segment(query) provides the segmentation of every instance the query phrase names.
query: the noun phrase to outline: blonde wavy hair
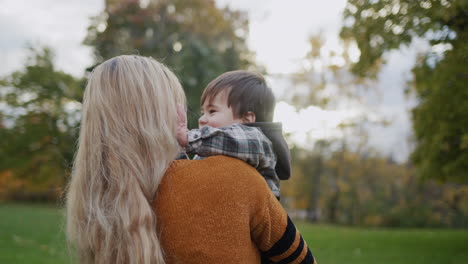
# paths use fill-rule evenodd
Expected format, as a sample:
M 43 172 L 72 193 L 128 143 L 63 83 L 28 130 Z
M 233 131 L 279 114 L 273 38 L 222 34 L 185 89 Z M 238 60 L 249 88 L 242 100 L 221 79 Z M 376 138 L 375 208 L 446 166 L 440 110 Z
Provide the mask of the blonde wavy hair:
M 75 251 L 80 263 L 164 263 L 164 257 L 156 231 L 156 214 L 151 205 L 166 170 L 179 151 L 176 135 L 178 104 L 185 104 L 185 94 L 176 76 L 162 64 L 153 59 L 139 56 L 124 55 L 113 58 L 103 63 L 94 69 L 85 91 L 78 148 L 66 197 L 67 215 L 66 229 L 68 238 Z

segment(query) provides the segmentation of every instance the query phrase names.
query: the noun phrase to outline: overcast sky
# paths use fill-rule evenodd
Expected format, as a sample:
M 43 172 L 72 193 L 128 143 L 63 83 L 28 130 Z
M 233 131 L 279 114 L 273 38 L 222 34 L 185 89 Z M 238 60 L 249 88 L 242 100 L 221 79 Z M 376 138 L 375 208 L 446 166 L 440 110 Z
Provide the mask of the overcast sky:
M 85 68 L 92 64 L 91 49 L 82 45 L 91 17 L 103 10 L 104 0 L 0 0 L 0 59 L 0 75 L 5 75 L 20 68 L 24 63 L 27 44 L 51 46 L 56 55 L 55 64 L 61 69 L 76 76 L 82 76 Z M 282 0 L 216 0 L 219 6 L 229 5 L 233 8 L 249 11 L 250 29 L 248 41 L 249 46 L 256 54 L 257 61 L 265 66 L 269 73 L 284 74 L 296 71 L 308 50 L 307 40 L 310 35 L 322 32 L 328 41 L 327 46 L 332 49 L 338 46 L 338 34 L 341 23 L 341 13 L 347 0 L 329 0 L 325 1 L 297 0 L 286 1 Z M 409 152 L 407 141 L 411 131 L 409 116 L 407 112 L 411 105 L 405 98 L 403 92 L 406 80 L 411 77 L 410 70 L 414 62 L 415 51 L 421 47 L 413 45 L 398 52 L 393 52 L 387 56 L 389 62 L 380 75 L 377 90 L 378 94 L 369 102 L 379 114 L 394 122 L 388 127 L 375 127 L 371 128 L 370 144 L 386 154 L 391 154 L 399 161 L 405 160 Z M 311 115 L 301 114 L 299 122 L 325 122 L 324 118 L 318 120 Z M 280 103 L 281 111 L 295 111 Z M 319 138 L 323 131 L 312 131 L 312 136 Z M 273 83 L 273 89 L 281 89 L 281 84 Z M 339 112 L 331 112 L 320 116 L 332 116 Z M 294 125 L 285 120 L 280 120 L 290 125 L 292 132 Z M 288 112 L 286 116 L 295 114 Z

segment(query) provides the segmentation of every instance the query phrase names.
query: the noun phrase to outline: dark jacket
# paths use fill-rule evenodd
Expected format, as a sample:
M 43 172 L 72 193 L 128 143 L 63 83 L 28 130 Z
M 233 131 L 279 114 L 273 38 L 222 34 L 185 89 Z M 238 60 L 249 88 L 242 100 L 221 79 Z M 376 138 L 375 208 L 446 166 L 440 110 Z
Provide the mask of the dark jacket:
M 280 180 L 288 180 L 291 175 L 291 161 L 290 152 L 287 144 L 283 136 L 282 129 L 282 123 L 276 122 L 257 122 L 253 123 L 249 123 L 243 124 L 247 126 L 259 128 L 272 143 L 275 154 L 276 154 L 277 162 L 275 169 L 276 173 Z

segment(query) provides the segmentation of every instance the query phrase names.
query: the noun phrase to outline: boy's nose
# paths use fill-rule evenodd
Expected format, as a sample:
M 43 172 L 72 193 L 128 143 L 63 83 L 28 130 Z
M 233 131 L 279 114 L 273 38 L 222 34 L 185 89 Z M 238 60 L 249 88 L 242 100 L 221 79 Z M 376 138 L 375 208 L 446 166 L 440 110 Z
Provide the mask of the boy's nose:
M 207 123 L 207 117 L 206 119 L 205 115 L 203 115 L 199 118 L 198 123 L 199 123 L 199 127 L 205 126 Z

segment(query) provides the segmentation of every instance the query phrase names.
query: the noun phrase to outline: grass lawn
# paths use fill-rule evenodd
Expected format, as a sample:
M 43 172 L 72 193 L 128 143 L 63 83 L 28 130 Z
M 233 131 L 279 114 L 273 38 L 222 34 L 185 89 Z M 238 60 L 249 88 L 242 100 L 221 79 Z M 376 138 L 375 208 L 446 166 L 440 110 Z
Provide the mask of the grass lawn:
M 341 227 L 326 225 L 315 225 L 298 223 L 297 225 L 311 249 L 319 264 L 357 263 L 396 264 L 436 264 L 440 263 L 449 264 L 468 264 L 468 230 L 430 229 L 376 229 L 349 227 Z
M 0 263 L 5 264 L 28 263 L 33 264 L 54 263 L 70 263 L 67 246 L 65 242 L 64 229 L 63 211 L 54 206 L 29 204 L 0 204 Z
M 401 263 L 416 264 L 435 264 L 439 263 L 450 264 L 468 264 L 468 230 L 414 229 L 370 229 L 324 225 L 313 225 L 299 222 L 298 226 L 320 264 L 356 263 L 397 264 Z M 22 204 L 0 204 L 0 264 L 27 263 L 70 263 L 64 237 L 62 211 L 53 206 Z

